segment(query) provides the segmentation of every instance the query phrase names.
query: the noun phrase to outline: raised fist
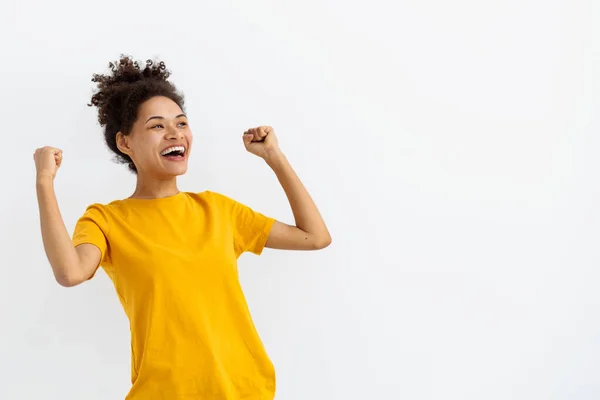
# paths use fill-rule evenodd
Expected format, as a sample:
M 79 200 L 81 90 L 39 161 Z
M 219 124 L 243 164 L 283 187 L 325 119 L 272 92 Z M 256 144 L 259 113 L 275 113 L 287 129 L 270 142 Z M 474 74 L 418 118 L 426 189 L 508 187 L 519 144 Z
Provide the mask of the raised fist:
M 46 146 L 38 149 L 37 148 L 33 156 L 34 159 L 38 178 L 43 177 L 49 177 L 53 179 L 56 175 L 56 173 L 61 164 L 62 160 L 62 150 L 52 147 Z

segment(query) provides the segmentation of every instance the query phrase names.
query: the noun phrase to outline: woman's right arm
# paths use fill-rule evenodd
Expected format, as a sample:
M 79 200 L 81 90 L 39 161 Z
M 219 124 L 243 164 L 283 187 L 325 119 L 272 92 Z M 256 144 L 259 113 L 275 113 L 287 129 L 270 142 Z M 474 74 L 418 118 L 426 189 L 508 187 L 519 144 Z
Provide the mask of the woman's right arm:
M 35 150 L 34 158 L 37 170 L 36 187 L 40 217 L 41 231 L 45 252 L 53 270 L 55 278 L 60 285 L 67 287 L 75 286 L 87 280 L 93 274 L 100 262 L 101 252 L 96 246 L 89 244 L 84 244 L 74 247 L 70 236 L 66 228 L 60 212 L 54 189 L 54 178 L 62 160 L 62 152 L 56 148 L 46 147 Z

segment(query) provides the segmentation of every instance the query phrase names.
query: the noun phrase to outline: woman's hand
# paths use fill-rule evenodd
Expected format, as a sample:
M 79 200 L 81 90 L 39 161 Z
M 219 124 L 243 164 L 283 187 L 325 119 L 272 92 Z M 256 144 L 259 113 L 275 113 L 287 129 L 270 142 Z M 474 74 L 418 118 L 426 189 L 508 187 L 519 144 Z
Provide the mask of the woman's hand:
M 37 179 L 44 178 L 49 178 L 53 181 L 62 162 L 62 150 L 53 147 L 45 146 L 36 150 L 33 156 L 35 163 L 37 175 Z
M 269 126 L 260 126 L 260 127 L 248 129 L 243 135 L 243 141 L 247 151 L 262 158 L 266 161 L 271 157 L 278 154 L 280 151 L 278 141 L 273 128 Z

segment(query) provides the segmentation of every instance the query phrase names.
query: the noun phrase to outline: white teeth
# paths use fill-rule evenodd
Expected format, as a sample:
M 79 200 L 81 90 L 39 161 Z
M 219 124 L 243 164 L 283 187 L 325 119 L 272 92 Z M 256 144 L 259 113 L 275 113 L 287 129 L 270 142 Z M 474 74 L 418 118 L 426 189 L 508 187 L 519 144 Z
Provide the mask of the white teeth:
M 179 151 L 182 153 L 186 152 L 185 151 L 185 148 L 182 146 L 172 146 L 174 147 L 170 147 L 162 151 L 160 154 L 163 155 L 167 154 L 174 151 Z

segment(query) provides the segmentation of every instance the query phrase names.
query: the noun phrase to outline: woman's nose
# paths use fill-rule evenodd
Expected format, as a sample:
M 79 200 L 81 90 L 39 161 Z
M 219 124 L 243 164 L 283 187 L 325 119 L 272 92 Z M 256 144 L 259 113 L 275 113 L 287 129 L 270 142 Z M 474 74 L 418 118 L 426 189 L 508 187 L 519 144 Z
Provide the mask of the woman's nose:
M 177 129 L 175 127 L 169 126 L 167 129 L 167 133 L 166 135 L 167 139 L 178 139 L 183 138 L 183 133 L 181 132 Z

